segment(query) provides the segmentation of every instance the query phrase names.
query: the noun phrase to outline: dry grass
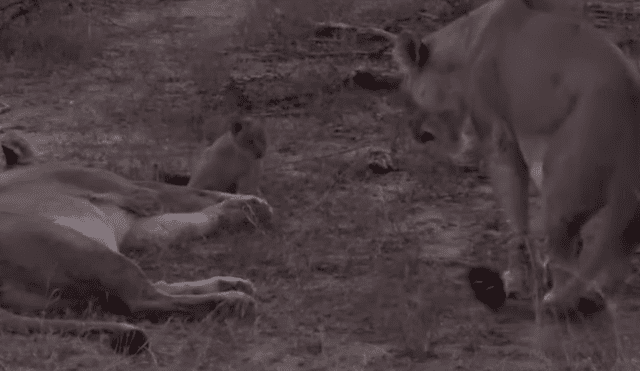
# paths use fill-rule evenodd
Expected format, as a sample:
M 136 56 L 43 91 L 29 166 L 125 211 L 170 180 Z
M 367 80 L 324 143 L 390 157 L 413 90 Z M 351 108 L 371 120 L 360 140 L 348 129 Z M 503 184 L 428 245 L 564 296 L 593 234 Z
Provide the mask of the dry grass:
M 273 143 L 267 155 L 263 192 L 277 213 L 273 230 L 236 234 L 163 248 L 153 246 L 127 252 L 153 280 L 171 281 L 200 279 L 215 275 L 231 275 L 248 278 L 257 284 L 260 316 L 255 326 L 245 327 L 230 323 L 143 325 L 151 335 L 153 353 L 127 359 L 113 354 L 103 342 L 44 335 L 26 337 L 0 333 L 0 368 L 51 370 L 87 369 L 114 370 L 407 370 L 430 369 L 483 370 L 550 370 L 556 366 L 530 347 L 534 321 L 492 316 L 472 299 L 463 279 L 468 263 L 502 264 L 506 228 L 485 178 L 411 142 L 402 125 L 401 114 L 389 108 L 389 97 L 346 90 L 339 85 L 345 73 L 363 65 L 394 69 L 387 56 L 375 62 L 348 51 L 369 48 L 344 35 L 326 39 L 311 36 L 309 22 L 328 20 L 429 29 L 437 26 L 416 18 L 400 21 L 402 15 L 415 15 L 425 2 L 371 2 L 335 0 L 216 2 L 223 15 L 202 6 L 205 1 L 169 1 L 157 6 L 133 6 L 121 15 L 98 14 L 113 23 L 98 35 L 87 24 L 86 12 L 37 20 L 57 25 L 52 31 L 32 37 L 40 47 L 18 51 L 13 56 L 49 66 L 77 63 L 85 67 L 69 74 L 61 81 L 41 76 L 11 74 L 14 91 L 6 96 L 15 108 L 3 118 L 32 130 L 43 157 L 104 167 L 134 179 L 150 179 L 153 163 L 160 162 L 177 171 L 186 171 L 196 147 L 217 133 L 227 114 L 234 111 L 243 95 L 252 105 L 241 109 L 265 121 Z M 553 339 L 574 370 L 597 369 L 597 355 L 607 363 L 611 344 L 616 342 L 622 370 L 637 370 L 640 341 L 635 330 L 640 306 L 635 298 L 625 297 L 614 313 L 615 321 L 601 322 L 607 331 L 571 328 L 566 336 Z M 369 146 L 394 147 L 393 158 L 399 170 L 385 175 L 374 175 L 366 165 Z M 426 11 L 447 15 L 460 10 L 441 1 L 428 1 Z M 564 345 L 588 344 L 590 331 L 604 338 L 576 351 Z M 66 45 L 80 54 L 73 56 L 56 45 Z M 64 41 L 41 42 L 50 34 Z
M 54 70 L 71 66 L 85 68 L 89 68 L 93 58 L 99 56 L 105 45 L 105 37 L 103 27 L 92 18 L 90 13 L 84 12 L 81 7 L 75 7 L 71 9 L 63 1 L 46 1 L 41 4 L 39 11 L 30 12 L 26 17 L 21 17 L 10 23 L 5 23 L 0 33 L 0 48 L 5 58 L 5 62 L 10 61 L 14 64 L 26 69 L 46 75 L 51 74 Z

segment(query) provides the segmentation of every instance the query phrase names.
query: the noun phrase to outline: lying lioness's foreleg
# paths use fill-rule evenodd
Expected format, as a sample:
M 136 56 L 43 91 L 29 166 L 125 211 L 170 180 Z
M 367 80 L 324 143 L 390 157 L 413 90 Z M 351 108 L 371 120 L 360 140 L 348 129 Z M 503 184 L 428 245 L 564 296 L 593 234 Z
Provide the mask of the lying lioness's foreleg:
M 140 187 L 156 191 L 159 199 L 163 207 L 164 212 L 169 213 L 195 212 L 214 204 L 217 204 L 226 200 L 232 199 L 237 195 L 216 191 L 211 191 L 191 188 L 153 181 L 134 181 L 133 184 Z
M 137 216 L 145 216 L 157 214 L 163 210 L 156 191 L 143 188 L 138 188 L 125 193 L 110 193 L 106 192 L 100 193 L 93 192 L 86 195 L 87 199 L 94 204 L 112 204 Z
M 111 296 L 118 298 L 126 307 L 126 312 L 114 305 L 108 305 L 117 314 L 125 315 L 131 319 L 146 320 L 153 322 L 159 322 L 164 321 L 171 317 L 180 317 L 190 320 L 200 320 L 208 316 L 217 319 L 224 319 L 231 316 L 243 319 L 253 319 L 255 315 L 255 301 L 251 296 L 239 291 L 230 291 L 204 294 L 200 295 L 171 295 L 153 285 L 142 271 L 134 262 L 120 254 L 109 250 L 96 251 L 94 264 L 76 268 L 75 274 L 77 278 L 91 277 L 98 280 L 106 292 Z
M 230 291 L 197 295 L 174 295 L 168 294 L 159 289 L 155 289 L 155 293 L 147 292 L 147 295 L 138 297 L 129 301 L 132 313 L 130 319 L 147 320 L 154 322 L 167 321 L 171 316 L 196 321 L 209 317 L 215 320 L 223 320 L 231 317 L 251 321 L 255 320 L 256 308 L 256 302 L 251 296 L 239 291 Z
M 110 346 L 119 353 L 136 354 L 148 348 L 148 339 L 143 330 L 137 327 L 126 323 L 104 322 L 73 320 L 51 319 L 35 318 L 17 315 L 4 310 L 0 308 L 0 328 L 4 331 L 26 335 L 34 333 L 49 333 L 62 335 L 85 336 L 89 336 L 95 334 L 108 334 L 110 339 Z
M 252 296 L 255 292 L 255 287 L 250 281 L 240 278 L 224 276 L 218 276 L 203 280 L 188 282 L 182 282 L 168 283 L 164 281 L 159 281 L 154 284 L 155 287 L 169 294 L 176 295 L 197 295 L 229 291 L 240 291 Z
M 169 213 L 141 219 L 129 230 L 125 244 L 131 244 L 143 240 L 152 240 L 166 244 L 171 244 L 186 236 L 190 238 L 211 236 L 223 230 L 231 231 L 240 229 L 247 226 L 268 225 L 272 215 L 272 209 L 265 201 L 255 196 L 243 195 L 231 195 L 228 199 L 197 212 L 185 213 Z

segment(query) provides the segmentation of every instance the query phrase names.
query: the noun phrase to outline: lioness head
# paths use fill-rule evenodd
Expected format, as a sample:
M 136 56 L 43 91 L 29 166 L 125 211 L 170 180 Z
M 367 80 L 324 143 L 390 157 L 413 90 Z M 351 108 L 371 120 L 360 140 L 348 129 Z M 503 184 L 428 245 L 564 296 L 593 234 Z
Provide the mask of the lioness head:
M 440 40 L 433 38 L 421 41 L 408 33 L 403 33 L 397 38 L 393 54 L 394 58 L 399 65 L 404 77 L 401 89 L 406 97 L 405 102 L 411 118 L 408 123 L 414 138 L 421 144 L 434 139 L 444 151 L 450 154 L 459 153 L 461 145 L 460 136 L 466 112 L 464 106 L 461 76 L 464 59 L 463 55 L 453 55 L 449 53 L 440 53 L 437 43 L 441 41 L 447 43 L 451 40 Z
M 407 106 L 412 115 L 409 124 L 415 139 L 422 143 L 433 140 L 446 152 L 451 155 L 459 155 L 464 148 L 461 133 L 468 117 L 468 108 L 464 102 L 468 100 L 465 82 L 473 53 L 477 54 L 483 38 L 502 31 L 500 27 L 493 27 L 487 32 L 487 27 L 496 14 L 507 7 L 515 9 L 514 14 L 521 14 L 524 9 L 534 9 L 547 12 L 554 7 L 554 2 L 547 0 L 493 0 L 487 2 L 420 40 L 409 33 L 403 33 L 396 37 L 393 56 L 404 76 L 401 88 L 407 96 Z

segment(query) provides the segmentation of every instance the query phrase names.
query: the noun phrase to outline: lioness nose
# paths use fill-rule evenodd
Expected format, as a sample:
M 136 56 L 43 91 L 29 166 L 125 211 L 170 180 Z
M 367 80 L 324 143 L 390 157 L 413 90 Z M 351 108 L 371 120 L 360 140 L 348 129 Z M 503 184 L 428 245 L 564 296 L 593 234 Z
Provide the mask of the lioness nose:
M 421 143 L 425 143 L 431 141 L 435 139 L 435 136 L 431 133 L 427 131 L 423 131 L 420 135 L 419 139 Z

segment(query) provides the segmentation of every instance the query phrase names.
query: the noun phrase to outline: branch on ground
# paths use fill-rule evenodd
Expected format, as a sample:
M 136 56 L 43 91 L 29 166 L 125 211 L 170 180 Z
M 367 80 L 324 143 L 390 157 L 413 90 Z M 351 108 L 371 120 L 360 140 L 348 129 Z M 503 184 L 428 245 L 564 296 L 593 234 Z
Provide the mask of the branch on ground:
M 379 28 L 371 27 L 362 27 L 339 22 L 317 22 L 315 25 L 314 33 L 316 37 L 333 37 L 346 31 L 350 31 L 355 32 L 360 40 L 393 42 L 396 38 L 396 35 L 392 33 Z
M 370 91 L 385 92 L 390 92 L 398 90 L 402 79 L 399 75 L 382 73 L 378 71 L 373 71 L 357 70 L 352 73 L 352 75 L 343 80 L 343 86 L 350 88 L 359 88 Z

